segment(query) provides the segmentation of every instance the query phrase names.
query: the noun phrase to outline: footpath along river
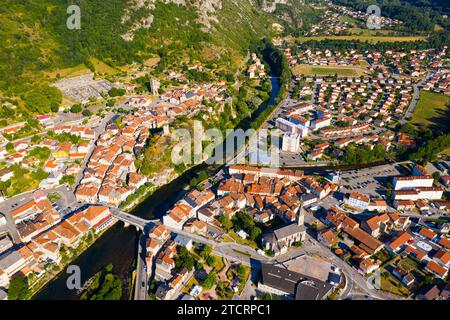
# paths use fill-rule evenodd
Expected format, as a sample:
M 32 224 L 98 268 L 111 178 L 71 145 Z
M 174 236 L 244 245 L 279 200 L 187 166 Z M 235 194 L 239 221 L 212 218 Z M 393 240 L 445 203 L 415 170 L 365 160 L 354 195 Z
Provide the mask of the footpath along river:
M 125 229 L 122 222 L 118 222 L 108 230 L 90 247 L 75 260 L 70 264 L 79 266 L 82 274 L 82 284 L 86 281 L 106 265 L 112 263 L 114 267 L 114 272 L 122 277 L 124 281 L 124 299 L 129 296 L 130 285 L 129 281 L 131 273 L 134 267 L 137 248 L 138 234 L 135 229 L 131 227 Z M 189 182 L 200 171 L 205 169 L 214 170 L 205 164 L 201 164 L 187 171 L 175 180 L 159 189 L 145 200 L 131 212 L 136 215 L 148 219 L 160 218 L 177 201 L 182 197 Z M 39 292 L 32 299 L 44 300 L 65 299 L 79 299 L 80 295 L 76 290 L 69 290 L 66 284 L 67 274 L 65 269 L 59 276 L 50 282 Z M 272 91 L 269 99 L 260 106 L 252 115 L 251 119 L 244 119 L 238 127 L 245 130 L 249 128 L 251 122 L 269 106 L 274 105 L 280 91 L 279 79 L 271 74 Z

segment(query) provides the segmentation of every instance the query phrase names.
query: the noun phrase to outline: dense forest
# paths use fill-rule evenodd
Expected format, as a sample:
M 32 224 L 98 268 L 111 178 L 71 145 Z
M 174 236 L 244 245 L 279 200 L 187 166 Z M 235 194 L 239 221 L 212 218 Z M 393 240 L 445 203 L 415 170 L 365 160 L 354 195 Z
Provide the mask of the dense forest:
M 369 5 L 377 4 L 380 7 L 382 16 L 386 16 L 391 18 L 400 20 L 404 22 L 406 28 L 412 31 L 419 32 L 423 31 L 428 32 L 433 31 L 436 24 L 437 24 L 447 30 L 450 25 L 449 21 L 442 16 L 448 14 L 450 6 L 448 0 L 409 0 L 405 1 L 395 0 L 379 0 L 374 3 L 374 1 L 366 0 L 333 0 L 334 4 L 342 5 L 361 11 L 365 12 Z

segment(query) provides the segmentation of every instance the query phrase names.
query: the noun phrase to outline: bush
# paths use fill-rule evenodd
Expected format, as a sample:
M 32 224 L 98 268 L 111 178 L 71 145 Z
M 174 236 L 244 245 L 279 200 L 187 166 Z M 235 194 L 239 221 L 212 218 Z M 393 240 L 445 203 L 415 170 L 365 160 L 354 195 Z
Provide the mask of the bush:
M 75 104 L 71 106 L 70 111 L 72 113 L 80 113 L 82 110 L 82 106 L 79 104 Z
M 8 300 L 23 300 L 27 298 L 29 294 L 29 290 L 28 281 L 27 279 L 21 276 L 16 276 L 11 279 L 11 280 L 9 284 L 8 291 Z
M 112 97 L 122 96 L 125 95 L 126 91 L 125 89 L 119 88 L 113 88 L 107 93 Z
M 217 282 L 217 275 L 215 271 L 211 271 L 205 279 L 202 284 L 202 287 L 207 290 L 211 289 Z

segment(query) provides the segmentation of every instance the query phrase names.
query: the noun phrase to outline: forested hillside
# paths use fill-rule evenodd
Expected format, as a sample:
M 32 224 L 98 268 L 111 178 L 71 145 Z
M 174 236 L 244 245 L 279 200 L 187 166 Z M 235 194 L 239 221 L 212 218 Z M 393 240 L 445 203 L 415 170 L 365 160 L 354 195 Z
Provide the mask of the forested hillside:
M 369 5 L 377 4 L 381 10 L 381 14 L 385 16 L 403 21 L 405 25 L 409 30 L 417 32 L 429 32 L 435 30 L 436 25 L 444 29 L 448 28 L 450 25 L 449 19 L 442 16 L 448 15 L 450 10 L 450 2 L 447 0 L 380 0 L 376 1 L 364 0 L 332 0 L 335 4 L 347 6 L 356 10 L 365 12 Z
M 93 70 L 90 58 L 96 58 L 113 67 L 120 66 L 134 62 L 141 63 L 149 57 L 157 55 L 161 58 L 160 70 L 170 67 L 184 60 L 213 64 L 231 71 L 236 69 L 236 65 L 242 60 L 251 44 L 265 36 L 271 37 L 282 31 L 273 28 L 274 22 L 287 27 L 294 21 L 300 28 L 303 24 L 303 14 L 308 17 L 305 21 L 313 20 L 316 15 L 298 0 L 291 0 L 274 14 L 261 10 L 260 0 L 196 0 L 192 1 L 122 0 L 95 1 L 87 0 L 3 0 L 0 9 L 0 99 L 9 101 L 22 106 L 28 111 L 39 113 L 55 111 L 62 98 L 57 89 L 48 85 L 55 79 L 50 79 L 48 72 L 83 64 Z M 68 16 L 66 9 L 71 4 L 78 4 L 81 10 L 81 30 L 70 30 L 65 26 Z

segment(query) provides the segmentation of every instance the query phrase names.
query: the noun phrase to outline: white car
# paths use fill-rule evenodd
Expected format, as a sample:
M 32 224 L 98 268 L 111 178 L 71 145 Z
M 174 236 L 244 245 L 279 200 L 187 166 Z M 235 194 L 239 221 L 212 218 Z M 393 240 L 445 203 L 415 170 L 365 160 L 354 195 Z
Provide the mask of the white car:
M 340 269 L 337 265 L 333 264 L 331 266 L 332 271 L 336 273 L 340 273 Z

